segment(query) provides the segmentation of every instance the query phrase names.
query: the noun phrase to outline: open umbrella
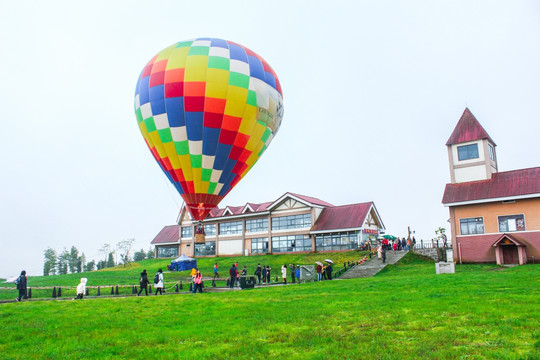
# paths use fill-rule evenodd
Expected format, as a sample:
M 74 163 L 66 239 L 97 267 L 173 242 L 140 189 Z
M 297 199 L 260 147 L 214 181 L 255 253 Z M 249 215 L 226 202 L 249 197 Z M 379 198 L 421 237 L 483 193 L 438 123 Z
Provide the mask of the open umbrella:
M 329 259 L 325 259 L 324 261 L 328 263 L 329 263 L 333 264 L 334 262 L 333 261 Z
M 315 263 L 318 265 L 322 266 L 324 265 L 320 262 L 316 261 Z
M 389 240 L 393 240 L 392 241 L 396 239 L 396 237 L 392 235 L 383 235 L 382 237 Z

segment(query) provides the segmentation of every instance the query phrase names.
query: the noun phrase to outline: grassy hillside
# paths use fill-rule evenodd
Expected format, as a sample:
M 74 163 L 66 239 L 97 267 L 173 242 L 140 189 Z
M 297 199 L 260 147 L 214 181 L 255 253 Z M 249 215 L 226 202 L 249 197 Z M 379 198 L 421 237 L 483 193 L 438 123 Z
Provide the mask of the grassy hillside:
M 171 287 L 181 280 L 185 282 L 190 279 L 189 271 L 175 272 L 165 272 L 172 259 L 151 259 L 119 266 L 86 273 L 48 276 L 29 277 L 29 287 L 50 287 L 54 286 L 71 287 L 76 287 L 82 277 L 88 278 L 88 286 L 133 285 L 138 286 L 138 280 L 143 269 L 147 270 L 151 283 L 155 274 L 160 267 L 165 271 L 164 275 L 166 287 Z M 272 281 L 274 281 L 276 275 L 281 277 L 280 267 L 284 264 L 314 265 L 315 261 L 323 262 L 328 257 L 335 262 L 335 271 L 343 266 L 344 262 L 357 260 L 364 256 L 367 252 L 353 251 L 335 253 L 320 253 L 290 254 L 226 257 L 201 258 L 197 259 L 197 265 L 204 277 L 213 277 L 213 266 L 217 261 L 220 272 L 220 277 L 227 278 L 229 269 L 233 263 L 238 262 L 241 269 L 245 264 L 249 275 L 253 274 L 258 263 L 271 267 Z M 14 284 L 0 283 L 0 299 L 10 299 L 16 297 L 14 290 L 7 290 L 6 288 L 15 288 Z M 32 294 L 33 298 L 51 297 L 52 293 L 51 289 L 45 290 L 33 289 Z M 75 292 L 73 289 L 63 289 L 64 296 L 74 296 Z M 120 288 L 120 293 L 131 294 L 131 288 Z M 225 281 L 217 282 L 217 286 L 225 286 Z M 110 293 L 110 290 L 103 289 L 102 294 Z M 95 290 L 90 289 L 90 294 L 95 295 Z
M 113 359 L 151 358 L 170 359 L 364 359 L 538 359 L 540 352 L 540 283 L 540 266 L 528 265 L 505 269 L 490 265 L 457 266 L 457 274 L 435 275 L 434 264 L 408 254 L 402 263 L 392 266 L 373 278 L 331 281 L 230 292 L 143 297 L 109 298 L 75 301 L 26 302 L 0 305 L 0 316 L 3 335 L 0 339 L 0 353 L 4 359 L 66 358 Z

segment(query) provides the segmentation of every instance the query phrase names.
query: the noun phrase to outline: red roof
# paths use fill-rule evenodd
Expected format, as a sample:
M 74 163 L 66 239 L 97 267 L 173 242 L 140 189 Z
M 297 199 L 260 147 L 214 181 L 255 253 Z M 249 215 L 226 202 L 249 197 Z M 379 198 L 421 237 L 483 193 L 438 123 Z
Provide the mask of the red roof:
M 328 207 L 332 207 L 333 205 L 325 201 L 321 200 L 317 198 L 311 197 L 293 193 L 288 192 L 285 195 L 289 194 L 300 199 L 312 204 L 317 205 Z
M 503 172 L 492 174 L 492 178 L 488 180 L 477 181 L 453 184 L 447 184 L 445 190 L 442 201 L 443 204 L 447 204 L 489 199 L 513 197 L 536 194 L 540 194 L 540 167 Z
M 446 144 L 448 146 L 455 144 L 478 140 L 487 139 L 494 145 L 495 145 L 494 141 L 490 137 L 485 130 L 471 112 L 468 108 L 466 108 Z
M 311 230 L 312 231 L 332 230 L 339 229 L 353 229 L 362 227 L 370 209 L 374 202 L 366 202 L 368 203 L 363 203 L 340 206 L 332 207 L 328 207 L 323 210 Z
M 157 245 L 156 244 L 172 243 L 179 242 L 180 234 L 180 226 L 178 225 L 170 225 L 164 227 L 152 241 L 151 244 Z

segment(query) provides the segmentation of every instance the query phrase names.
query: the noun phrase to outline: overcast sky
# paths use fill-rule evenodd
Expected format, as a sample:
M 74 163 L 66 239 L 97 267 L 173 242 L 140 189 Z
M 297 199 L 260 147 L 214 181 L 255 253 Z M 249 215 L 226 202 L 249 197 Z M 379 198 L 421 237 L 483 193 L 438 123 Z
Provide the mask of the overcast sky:
M 418 238 L 433 238 L 435 228 L 448 226 L 448 209 L 440 205 L 445 184 L 450 180 L 445 143 L 467 105 L 498 146 L 499 171 L 540 166 L 539 139 L 540 125 L 540 1 L 303 1 L 154 1 L 62 1 L 30 2 L 2 1 L 0 5 L 0 160 L 0 240 L 0 276 L 16 275 L 24 268 L 32 275 L 42 275 L 43 252 L 48 246 L 59 252 L 74 245 L 90 259 L 99 259 L 98 249 L 104 244 L 135 237 L 137 249 L 146 248 L 163 226 L 175 223 L 182 201 L 153 159 L 137 127 L 133 107 L 134 86 L 143 67 L 158 51 L 176 42 L 202 36 L 222 38 L 242 44 L 261 55 L 276 71 L 284 92 L 284 118 L 278 134 L 255 166 L 219 206 L 272 201 L 288 191 L 319 198 L 335 205 L 374 201 L 388 232 L 403 237 L 410 225 Z

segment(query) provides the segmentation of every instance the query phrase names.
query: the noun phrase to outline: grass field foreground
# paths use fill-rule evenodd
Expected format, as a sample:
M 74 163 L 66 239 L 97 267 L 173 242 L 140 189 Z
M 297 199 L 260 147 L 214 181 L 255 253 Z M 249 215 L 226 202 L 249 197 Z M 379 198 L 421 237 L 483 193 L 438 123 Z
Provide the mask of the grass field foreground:
M 506 269 L 488 265 L 459 266 L 456 274 L 434 275 L 434 265 L 409 254 L 400 264 L 391 266 L 374 278 L 343 280 L 231 292 L 68 301 L 13 303 L 0 306 L 0 315 L 3 335 L 0 339 L 0 353 L 3 359 L 80 359 L 122 359 L 145 358 L 176 359 L 330 359 L 538 359 L 540 351 L 539 289 L 540 267 L 535 264 Z

